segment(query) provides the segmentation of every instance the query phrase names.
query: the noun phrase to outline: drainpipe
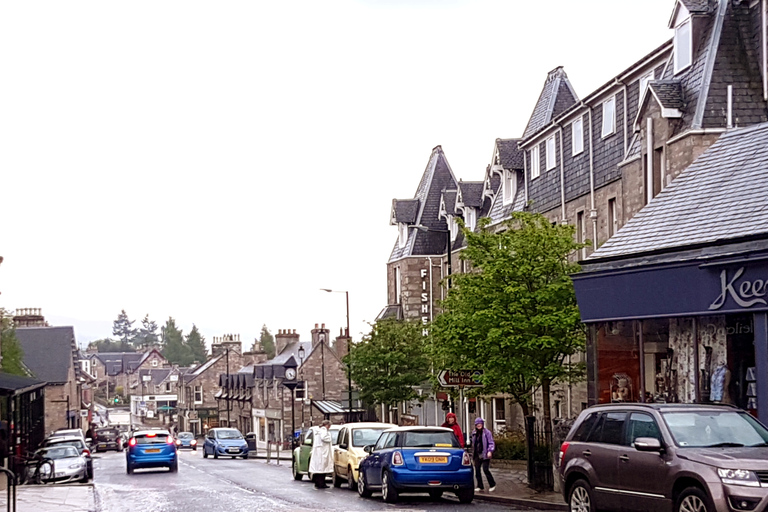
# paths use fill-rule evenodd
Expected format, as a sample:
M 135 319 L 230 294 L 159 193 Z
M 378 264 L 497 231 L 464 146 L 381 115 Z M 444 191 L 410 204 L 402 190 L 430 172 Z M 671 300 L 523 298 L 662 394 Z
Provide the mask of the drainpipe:
M 627 120 L 628 105 L 627 94 L 627 86 L 624 82 L 618 81 L 618 82 L 623 84 L 623 118 L 622 122 L 623 126 L 624 148 L 623 159 L 627 159 L 628 149 L 628 143 Z
M 593 244 L 593 250 L 597 250 L 597 211 L 595 205 L 595 195 L 594 172 L 593 138 L 592 107 L 588 105 L 589 140 L 589 166 L 590 172 L 589 176 L 590 180 L 590 216 L 592 220 L 592 230 L 593 234 L 592 238 Z
M 524 185 L 525 199 L 525 203 L 524 208 L 527 209 L 529 200 L 528 191 L 528 186 L 527 157 L 527 153 L 523 148 L 524 172 Z M 503 175 L 502 178 L 503 181 Z
M 768 18 L 766 0 L 762 0 L 761 14 L 762 16 L 762 60 L 763 82 L 763 96 L 765 101 L 768 101 L 768 24 Z
M 727 89 L 727 129 L 733 128 L 733 86 L 728 84 Z
M 564 167 L 563 149 L 562 138 L 562 126 L 558 125 L 559 129 L 558 133 L 559 137 L 560 159 L 560 175 L 561 197 L 561 223 L 563 224 L 567 223 L 566 210 L 565 184 Z
M 653 123 L 653 119 L 649 116 L 646 120 L 646 152 L 647 150 L 646 159 L 646 182 L 647 186 L 646 193 L 646 199 L 648 204 L 653 198 Z

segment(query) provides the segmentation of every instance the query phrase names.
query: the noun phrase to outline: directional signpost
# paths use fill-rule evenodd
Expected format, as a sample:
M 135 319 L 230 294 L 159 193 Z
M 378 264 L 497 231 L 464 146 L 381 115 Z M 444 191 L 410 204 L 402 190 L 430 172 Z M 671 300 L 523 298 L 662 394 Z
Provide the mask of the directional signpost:
M 439 382 L 442 387 L 450 387 L 459 388 L 460 396 L 460 424 L 464 433 L 469 430 L 466 422 L 467 416 L 465 412 L 464 397 L 463 391 L 465 387 L 482 387 L 481 378 L 483 374 L 483 370 L 441 370 L 437 377 Z

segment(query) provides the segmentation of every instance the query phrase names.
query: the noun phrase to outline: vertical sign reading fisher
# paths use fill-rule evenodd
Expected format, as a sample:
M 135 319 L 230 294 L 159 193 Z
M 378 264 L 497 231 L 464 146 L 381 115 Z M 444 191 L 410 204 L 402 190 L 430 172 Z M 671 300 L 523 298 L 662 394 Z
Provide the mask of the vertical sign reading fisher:
M 421 319 L 423 327 L 422 334 L 427 337 L 428 333 L 428 329 L 426 327 L 430 320 L 430 307 L 431 309 L 429 280 L 427 279 L 428 273 L 428 269 L 420 269 L 421 283 Z

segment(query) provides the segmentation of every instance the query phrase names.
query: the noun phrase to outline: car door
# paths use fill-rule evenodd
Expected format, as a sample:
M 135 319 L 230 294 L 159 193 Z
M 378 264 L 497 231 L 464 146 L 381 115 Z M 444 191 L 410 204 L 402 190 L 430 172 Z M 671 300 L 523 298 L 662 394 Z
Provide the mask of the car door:
M 336 468 L 336 475 L 347 476 L 347 467 L 349 455 L 348 448 L 349 448 L 350 432 L 348 428 L 342 428 L 338 438 L 338 445 L 334 447 L 334 461 Z
M 618 473 L 618 465 L 619 457 L 627 448 L 623 446 L 624 436 L 624 428 L 627 412 L 603 412 L 589 436 L 588 442 L 583 445 L 581 456 L 585 458 L 593 470 L 594 481 L 592 482 L 597 508 L 613 510 L 620 509 L 622 505 Z
M 369 486 L 381 486 L 381 468 L 389 446 L 394 443 L 396 433 L 392 432 L 381 434 L 372 452 L 368 457 L 369 459 L 366 470 L 365 477 Z
M 657 439 L 664 447 L 664 442 L 658 425 L 652 415 L 642 412 L 630 412 L 626 428 L 626 439 L 624 448 L 619 456 L 619 480 L 621 491 L 633 498 L 623 500 L 625 510 L 640 511 L 664 509 L 665 503 L 664 489 L 667 485 L 667 477 L 669 470 L 664 454 L 657 452 L 644 452 L 634 449 L 634 441 L 639 437 L 648 437 Z

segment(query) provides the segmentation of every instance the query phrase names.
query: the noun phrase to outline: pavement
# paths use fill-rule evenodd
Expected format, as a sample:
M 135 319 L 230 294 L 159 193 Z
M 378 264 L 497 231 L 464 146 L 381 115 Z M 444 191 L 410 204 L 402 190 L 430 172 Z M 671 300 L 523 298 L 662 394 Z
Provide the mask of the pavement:
M 96 509 L 94 497 L 94 485 L 88 484 L 44 485 L 24 485 L 16 487 L 16 512 L 94 512 Z M 7 510 L 7 491 L 3 490 L 0 497 L 0 510 Z
M 487 482 L 483 474 L 483 480 L 485 484 L 485 490 L 475 493 L 475 500 L 495 502 L 541 510 L 558 510 L 567 511 L 568 507 L 560 493 L 549 491 L 537 492 L 529 487 L 527 481 L 527 471 L 522 469 L 494 468 L 492 461 L 490 470 L 496 481 L 496 488 L 493 493 L 489 492 Z

